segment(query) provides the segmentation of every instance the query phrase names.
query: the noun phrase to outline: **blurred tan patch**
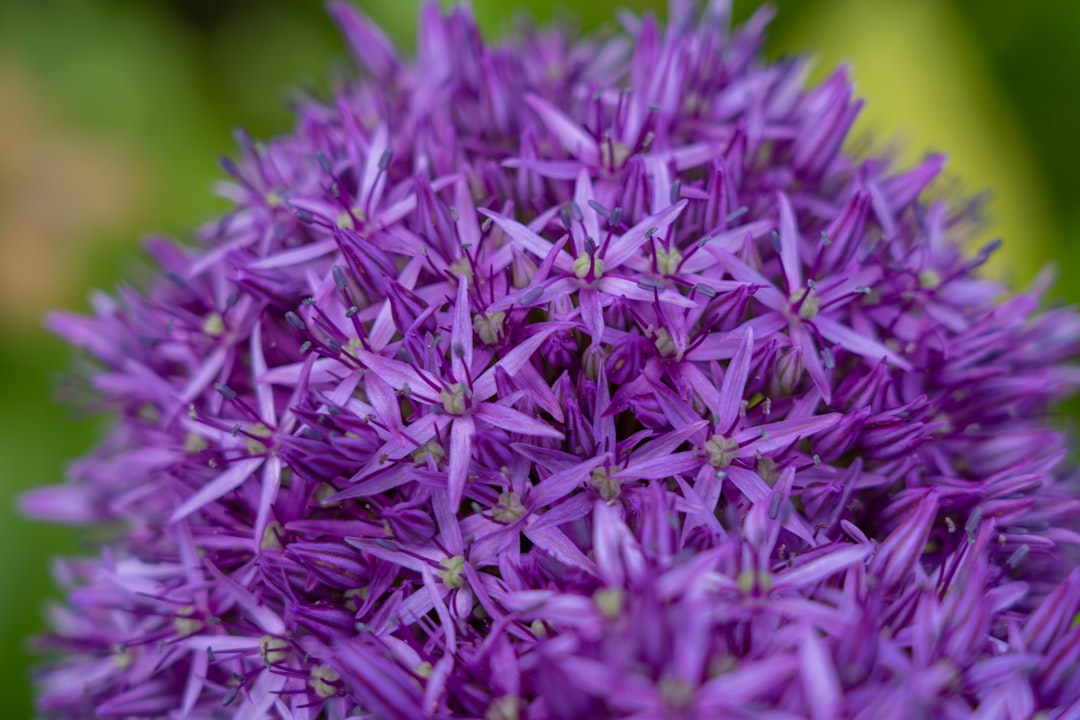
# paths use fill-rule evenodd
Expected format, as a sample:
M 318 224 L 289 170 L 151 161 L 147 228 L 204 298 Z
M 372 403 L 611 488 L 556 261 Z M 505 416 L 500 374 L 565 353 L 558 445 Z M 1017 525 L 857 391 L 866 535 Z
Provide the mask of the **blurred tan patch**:
M 88 281 L 84 265 L 90 254 L 89 243 L 123 230 L 145 201 L 145 173 L 132 149 L 99 135 L 66 126 L 50 104 L 47 94 L 14 58 L 0 56 L 0 279 L 0 326 L 28 329 L 39 324 L 43 311 L 81 299 Z

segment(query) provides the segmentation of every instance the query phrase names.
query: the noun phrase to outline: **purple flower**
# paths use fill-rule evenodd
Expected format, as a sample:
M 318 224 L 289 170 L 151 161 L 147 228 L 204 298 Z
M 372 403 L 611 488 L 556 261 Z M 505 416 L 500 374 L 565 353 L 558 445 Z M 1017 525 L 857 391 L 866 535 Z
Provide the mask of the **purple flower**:
M 843 152 L 843 141 L 860 107 L 844 70 L 806 91 L 803 61 L 761 62 L 765 11 L 730 31 L 727 2 L 673 1 L 668 26 L 625 14 L 620 35 L 580 39 L 531 29 L 505 47 L 484 44 L 467 10 L 422 9 L 417 61 L 402 60 L 381 32 L 345 3 L 330 7 L 364 73 L 325 101 L 303 101 L 294 133 L 262 145 L 240 135 L 241 158 L 223 161 L 232 211 L 204 228 L 194 246 L 151 240 L 162 276 L 146 290 L 94 295 L 92 317 L 53 314 L 49 327 L 90 355 L 89 382 L 116 421 L 98 449 L 72 466 L 68 484 L 25 495 L 25 512 L 53 521 L 104 526 L 109 534 L 96 556 L 56 564 L 68 601 L 53 608 L 38 679 L 40 711 L 48 717 L 561 719 L 590 718 L 1072 718 L 1080 711 L 1079 485 L 1048 408 L 1077 387 L 1080 319 L 1071 309 L 1039 310 L 1045 280 L 1015 296 L 977 273 L 991 247 L 970 258 L 962 249 L 974 218 L 934 193 L 941 156 L 906 171 Z

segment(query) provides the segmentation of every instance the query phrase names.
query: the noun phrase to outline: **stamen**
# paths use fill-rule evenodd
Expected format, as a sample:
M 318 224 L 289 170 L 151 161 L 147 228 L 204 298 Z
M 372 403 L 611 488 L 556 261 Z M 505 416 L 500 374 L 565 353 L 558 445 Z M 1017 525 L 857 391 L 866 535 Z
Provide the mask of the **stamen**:
M 545 290 L 541 287 L 538 286 L 531 289 L 523 296 L 521 301 L 523 305 L 533 305 L 543 294 Z
M 307 327 L 303 320 L 293 311 L 288 311 L 285 315 L 287 322 L 294 328 L 300 331 L 306 331 Z
M 216 383 L 214 387 L 216 392 L 225 399 L 231 401 L 237 399 L 238 394 L 228 386 L 221 383 Z
M 347 287 L 347 279 L 341 267 L 335 264 L 332 269 L 332 273 L 336 286 L 338 290 L 344 292 Z
M 772 496 L 768 510 L 768 518 L 771 520 L 775 520 L 778 516 L 783 497 L 777 493 Z
M 969 543 L 975 543 L 975 532 L 982 518 L 983 512 L 983 508 L 979 505 L 970 515 L 965 525 L 965 532 Z
M 393 155 L 392 149 L 388 147 L 381 154 L 378 163 L 378 167 L 380 171 L 385 172 L 387 171 L 392 161 Z
M 749 213 L 749 206 L 743 205 L 728 214 L 724 220 L 725 224 L 729 224 L 733 223 Z
M 571 231 L 572 227 L 572 219 L 569 211 L 565 206 L 559 210 L 558 215 L 562 224 L 567 231 Z
M 1031 549 L 1027 544 L 1022 544 L 1013 551 L 1007 561 L 1007 565 L 1011 568 L 1015 569 L 1023 560 Z
M 316 158 L 323 172 L 329 175 L 333 175 L 333 167 L 331 162 L 327 156 L 321 151 L 317 151 Z
M 676 179 L 672 184 L 669 196 L 669 200 L 672 205 L 676 204 L 681 198 L 681 179 Z

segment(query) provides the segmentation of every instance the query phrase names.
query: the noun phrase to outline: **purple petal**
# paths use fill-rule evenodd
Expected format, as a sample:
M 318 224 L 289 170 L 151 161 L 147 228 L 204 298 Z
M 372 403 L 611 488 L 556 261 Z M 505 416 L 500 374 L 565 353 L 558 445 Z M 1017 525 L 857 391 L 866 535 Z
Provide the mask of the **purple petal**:
M 475 433 L 475 425 L 472 419 L 468 417 L 457 417 L 451 425 L 451 439 L 449 453 L 449 466 L 447 480 L 450 508 L 456 513 L 464 493 L 472 452 L 472 446 Z
M 540 160 L 517 158 L 513 158 L 502 161 L 502 166 L 512 168 L 521 168 L 535 172 L 544 177 L 557 180 L 573 180 L 578 177 L 581 167 L 581 163 L 574 161 Z
M 468 283 L 466 277 L 459 277 L 458 282 L 451 335 L 451 356 L 453 376 L 460 382 L 464 382 L 467 378 L 473 364 L 473 335 L 474 331 L 470 309 L 470 301 L 468 295 Z
M 662 289 L 657 292 L 651 289 L 644 288 L 636 282 L 621 277 L 605 275 L 596 284 L 597 289 L 609 295 L 645 302 L 651 302 L 657 299 L 666 304 L 688 308 L 697 307 L 697 302 L 667 288 Z
M 622 479 L 654 480 L 659 479 L 666 479 L 696 471 L 701 463 L 700 458 L 695 453 L 689 452 L 674 453 L 665 457 L 654 457 L 646 460 L 636 461 L 613 476 Z
M 474 416 L 506 431 L 536 437 L 546 437 L 560 440 L 564 437 L 563 433 L 551 427 L 545 423 L 521 412 L 505 406 L 492 403 L 484 403 L 476 408 Z
M 886 587 L 892 588 L 911 579 L 911 570 L 921 557 L 938 512 L 938 494 L 934 492 L 926 492 L 901 526 L 894 530 L 879 547 L 870 569 L 880 576 L 883 583 Z
M 651 231 L 661 234 L 675 221 L 688 204 L 686 200 L 681 200 L 650 216 L 643 219 L 617 238 L 613 238 L 604 254 L 605 271 L 609 272 L 620 266 L 632 257 L 646 241 Z
M 272 388 L 267 383 L 259 383 L 259 379 L 267 374 L 268 368 L 263 349 L 262 334 L 262 324 L 256 324 L 252 329 L 252 333 L 250 345 L 251 371 L 255 383 L 254 390 L 257 401 L 257 407 L 262 421 L 269 426 L 276 425 L 277 417 L 274 401 Z
M 548 324 L 547 326 L 519 343 L 476 380 L 473 386 L 473 394 L 475 401 L 481 402 L 493 396 L 496 391 L 495 378 L 499 370 L 505 371 L 511 378 L 515 377 L 522 367 L 529 362 L 551 334 L 561 329 L 565 329 L 565 325 L 555 324 Z
M 430 403 L 439 403 L 439 392 L 434 388 L 439 386 L 438 379 L 425 371 L 413 367 L 405 363 L 381 356 L 361 348 L 357 348 L 352 351 L 361 364 L 390 384 L 396 390 L 402 390 L 407 387 L 409 393 Z
M 269 455 L 263 468 L 263 474 L 253 538 L 256 548 L 261 543 L 269 522 L 271 513 L 279 492 L 281 483 L 282 465 L 280 457 L 276 455 Z
M 753 328 L 747 328 L 724 375 L 719 396 L 719 410 L 716 423 L 721 432 L 730 432 L 738 418 L 744 396 L 746 383 L 749 376 L 750 364 L 753 352 L 754 337 Z
M 809 332 L 800 322 L 791 322 L 790 327 L 790 333 L 795 344 L 802 352 L 801 356 L 807 372 L 827 405 L 831 403 L 832 391 L 831 385 L 820 356 L 819 350 Z
M 795 217 L 790 201 L 784 193 L 780 192 L 776 194 L 779 208 L 779 232 L 781 261 L 788 292 L 793 293 L 803 286 L 799 248 L 802 243 Z
M 568 495 L 574 490 L 583 485 L 593 470 L 604 465 L 607 460 L 604 456 L 589 459 L 577 465 L 555 473 L 546 478 L 531 488 L 528 497 L 531 506 L 538 508 L 552 503 L 559 499 Z
M 53 485 L 31 489 L 20 496 L 18 501 L 20 512 L 38 519 L 60 523 L 80 525 L 106 521 L 106 517 L 89 488 L 71 485 Z
M 351 3 L 335 0 L 327 5 L 327 10 L 341 29 L 351 51 L 356 59 L 371 71 L 374 76 L 381 78 L 389 77 L 399 69 L 400 62 L 393 45 L 383 32 L 363 15 L 358 8 Z
M 596 244 L 600 242 L 599 220 L 595 211 L 588 201 L 595 199 L 595 193 L 589 173 L 585 168 L 581 168 L 576 179 L 574 196 L 574 200 L 580 211 L 585 229 L 586 237 L 591 238 Z
M 800 674 L 804 692 L 807 698 L 811 716 L 815 720 L 831 720 L 839 717 L 842 709 L 842 689 L 830 654 L 816 631 L 806 626 L 799 648 Z
M 284 636 L 286 632 L 285 624 L 278 615 L 260 603 L 255 596 L 230 577 L 221 572 L 213 563 L 207 562 L 206 566 L 217 582 L 230 598 L 243 610 L 246 615 L 262 632 L 279 637 Z
M 587 287 L 581 289 L 578 295 L 582 321 L 594 344 L 601 344 L 604 327 L 604 321 L 600 295 L 595 288 Z
M 525 250 L 539 258 L 546 258 L 551 251 L 552 243 L 517 221 L 481 207 L 478 212 L 494 221 L 497 226 L 505 232 L 509 239 Z M 564 273 L 573 274 L 573 260 L 568 253 L 560 252 L 554 258 L 554 267 Z
M 798 668 L 798 661 L 793 655 L 779 654 L 756 661 L 746 662 L 736 669 L 711 679 L 704 683 L 699 691 L 695 706 L 701 712 L 713 717 L 718 717 L 735 710 L 740 710 L 760 697 L 779 693 L 785 684 Z
M 542 97 L 534 94 L 527 94 L 524 98 L 525 102 L 535 111 L 549 131 L 553 134 L 566 151 L 588 166 L 594 167 L 600 165 L 600 151 L 595 139 L 573 120 Z
M 181 392 L 179 398 L 180 403 L 186 405 L 207 389 L 214 380 L 215 376 L 220 372 L 228 356 L 228 348 L 221 346 L 216 349 L 201 365 L 198 371 L 189 380 L 187 384 Z
M 550 526 L 538 529 L 527 527 L 524 532 L 525 536 L 540 550 L 547 553 L 562 563 L 592 575 L 598 575 L 596 565 L 557 527 Z
M 329 254 L 338 248 L 337 242 L 333 238 L 283 251 L 274 255 L 268 256 L 252 263 L 249 267 L 254 270 L 265 270 L 290 267 L 306 263 Z
M 806 438 L 835 426 L 844 416 L 838 412 L 809 418 L 776 422 L 741 431 L 735 435 L 735 439 L 742 445 L 740 453 L 744 455 L 755 452 L 767 454 L 788 447 L 799 439 Z
M 423 699 L 418 685 L 411 674 L 392 660 L 363 642 L 347 641 L 343 639 L 334 650 L 329 659 L 331 666 L 339 673 L 347 689 L 366 709 L 387 720 L 414 720 L 418 708 L 423 707 Z
M 174 510 L 170 517 L 170 522 L 177 522 L 236 489 L 246 481 L 264 463 L 265 458 L 259 457 L 237 461 L 213 480 L 206 484 Z
M 894 352 L 872 338 L 856 332 L 828 317 L 820 316 L 814 319 L 814 324 L 825 338 L 839 345 L 850 352 L 854 353 L 875 361 L 885 358 L 894 366 L 909 372 L 913 366 Z
M 778 574 L 774 586 L 775 590 L 797 589 L 801 590 L 812 588 L 822 581 L 839 573 L 852 565 L 863 561 L 874 550 L 870 544 L 839 547 L 818 558 Z

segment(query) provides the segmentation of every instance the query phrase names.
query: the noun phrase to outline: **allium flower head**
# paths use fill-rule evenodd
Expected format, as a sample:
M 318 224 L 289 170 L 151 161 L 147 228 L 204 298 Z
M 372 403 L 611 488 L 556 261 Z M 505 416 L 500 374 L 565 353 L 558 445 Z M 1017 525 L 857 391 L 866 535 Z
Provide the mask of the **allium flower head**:
M 162 273 L 148 288 L 93 296 L 93 317 L 53 314 L 50 327 L 89 354 L 88 382 L 116 421 L 102 446 L 72 467 L 68 483 L 26 495 L 25 511 L 50 520 L 107 526 L 113 533 L 98 555 L 56 565 L 69 602 L 53 609 L 38 704 L 49 717 L 508 719 L 641 718 L 1074 718 L 1080 716 L 1079 485 L 1047 408 L 1075 387 L 1080 318 L 1069 309 L 1039 310 L 1044 281 L 1015 296 L 977 273 L 988 252 L 964 253 L 975 209 L 935 195 L 940 156 L 905 171 L 842 149 L 860 106 L 844 69 L 808 90 L 801 59 L 765 64 L 759 56 L 767 10 L 731 31 L 727 2 L 672 2 L 669 24 L 623 14 L 620 33 L 596 39 L 528 29 L 504 46 L 486 45 L 467 9 L 422 8 L 416 61 L 402 60 L 380 31 L 345 3 L 330 6 L 362 70 L 327 99 L 302 100 L 294 133 L 262 145 L 241 134 L 239 158 L 223 161 L 232 210 L 203 229 L 194 245 L 149 241 Z

